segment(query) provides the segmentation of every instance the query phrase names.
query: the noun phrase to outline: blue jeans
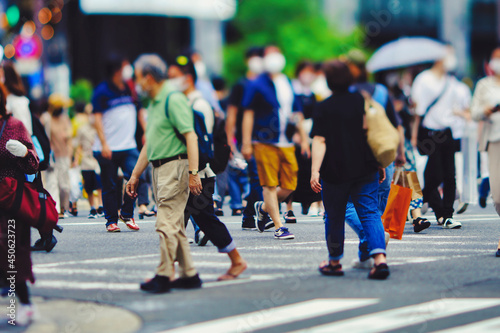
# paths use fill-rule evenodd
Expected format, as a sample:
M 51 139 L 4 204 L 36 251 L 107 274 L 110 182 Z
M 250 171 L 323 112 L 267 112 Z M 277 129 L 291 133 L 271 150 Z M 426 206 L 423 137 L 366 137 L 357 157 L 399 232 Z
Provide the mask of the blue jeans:
M 132 149 L 121 151 L 113 151 L 111 160 L 103 158 L 100 152 L 94 152 L 94 156 L 99 163 L 101 169 L 102 195 L 103 204 L 107 226 L 118 221 L 118 210 L 121 209 L 121 215 L 126 218 L 132 218 L 134 214 L 134 207 L 135 199 L 130 198 L 125 192 L 122 202 L 121 190 L 122 186 L 117 181 L 118 168 L 122 169 L 125 179 L 128 180 L 137 162 L 139 155 L 138 149 Z M 144 186 L 144 175 L 140 176 L 139 187 Z
M 247 196 L 250 190 L 250 187 L 248 179 L 248 174 L 247 169 L 243 170 L 239 170 L 228 167 L 226 171 L 228 175 L 228 186 L 229 194 L 231 198 L 230 206 L 232 210 L 240 210 L 244 208 L 243 206 L 242 199 Z
M 358 254 L 361 261 L 369 259 L 370 255 L 370 251 L 366 237 L 363 231 L 363 227 L 361 223 L 353 203 L 350 199 L 346 208 L 346 222 L 354 231 L 357 234 L 360 241 L 359 246 L 359 252 Z M 394 174 L 395 168 L 394 163 L 386 168 L 386 177 L 383 183 L 379 185 L 378 192 L 378 208 L 380 215 L 383 215 L 387 204 L 388 199 L 392 181 Z
M 325 233 L 330 260 L 340 260 L 343 256 L 345 232 L 346 207 L 350 197 L 361 222 L 363 232 L 366 238 L 368 246 L 370 250 L 369 255 L 373 256 L 377 254 L 385 254 L 385 235 L 378 207 L 379 176 L 377 172 L 368 177 L 359 181 L 341 184 L 333 184 L 326 182 L 322 182 L 323 189 L 322 194 L 326 213 L 325 226 Z

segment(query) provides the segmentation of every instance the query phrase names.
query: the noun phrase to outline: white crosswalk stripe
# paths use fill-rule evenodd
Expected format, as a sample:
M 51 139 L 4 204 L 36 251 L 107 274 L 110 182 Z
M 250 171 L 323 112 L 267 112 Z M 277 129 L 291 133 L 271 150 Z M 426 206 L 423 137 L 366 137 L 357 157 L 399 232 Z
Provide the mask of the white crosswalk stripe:
M 295 321 L 310 319 L 321 316 L 375 304 L 379 301 L 375 299 L 316 299 L 313 300 L 249 313 L 237 316 L 228 317 L 221 319 L 183 327 L 166 331 L 159 333 L 186 333 L 209 332 L 225 333 L 240 332 L 250 332 L 289 323 L 291 318 Z
M 361 333 L 374 333 L 400 329 L 410 326 L 424 323 L 430 321 L 497 306 L 500 306 L 500 299 L 496 298 L 472 299 L 441 299 L 419 304 L 375 313 L 331 323 L 293 332 L 294 333 L 325 333 L 338 332 Z
M 474 333 L 478 332 L 485 333 L 496 333 L 500 332 L 500 317 L 482 321 L 466 325 L 448 329 L 436 332 L 434 333 Z

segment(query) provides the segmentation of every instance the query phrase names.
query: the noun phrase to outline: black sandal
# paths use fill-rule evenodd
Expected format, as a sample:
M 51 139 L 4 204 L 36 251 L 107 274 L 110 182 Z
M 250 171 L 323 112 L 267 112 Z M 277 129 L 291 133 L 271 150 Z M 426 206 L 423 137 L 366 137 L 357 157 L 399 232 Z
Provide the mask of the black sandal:
M 431 223 L 425 218 L 417 217 L 419 218 L 417 218 L 413 220 L 414 232 L 417 233 L 422 231 L 430 227 L 431 225 Z
M 374 272 L 370 272 L 368 276 L 368 279 L 382 280 L 385 280 L 390 274 L 388 265 L 384 263 L 377 265 L 374 266 L 375 270 Z
M 323 275 L 328 276 L 342 276 L 345 274 L 342 270 L 342 265 L 340 264 L 334 266 L 328 261 L 327 263 L 325 260 L 319 268 L 319 272 Z

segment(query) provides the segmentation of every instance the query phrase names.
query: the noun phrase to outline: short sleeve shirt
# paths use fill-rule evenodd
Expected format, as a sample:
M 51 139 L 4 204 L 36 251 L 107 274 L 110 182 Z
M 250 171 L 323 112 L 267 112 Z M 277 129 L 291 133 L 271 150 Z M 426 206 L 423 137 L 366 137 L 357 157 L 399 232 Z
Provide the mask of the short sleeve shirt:
M 180 154 L 186 154 L 187 150 L 186 145 L 176 136 L 175 129 L 177 129 L 179 133 L 183 134 L 194 131 L 194 122 L 193 113 L 184 94 L 176 92 L 166 81 L 157 95 L 150 103 L 148 107 L 148 121 L 146 131 L 146 139 L 148 160 L 150 161 L 173 157 Z M 168 118 L 166 107 L 167 98 L 168 100 Z

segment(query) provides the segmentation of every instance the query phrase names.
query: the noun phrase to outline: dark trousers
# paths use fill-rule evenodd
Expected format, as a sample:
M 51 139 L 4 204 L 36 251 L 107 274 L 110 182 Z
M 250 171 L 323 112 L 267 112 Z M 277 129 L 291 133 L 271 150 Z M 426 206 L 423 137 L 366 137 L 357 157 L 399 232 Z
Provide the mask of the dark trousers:
M 249 161 L 247 161 L 248 165 L 247 169 L 250 187 L 250 191 L 248 195 L 245 199 L 247 203 L 246 207 L 243 212 L 243 217 L 247 218 L 255 216 L 256 213 L 254 207 L 255 202 L 263 200 L 263 190 L 259 180 L 256 161 L 253 156 Z
M 452 218 L 454 210 L 453 205 L 455 200 L 456 192 L 455 165 L 455 153 L 457 148 L 456 143 L 452 136 L 451 129 L 447 129 L 439 132 L 433 135 L 438 135 L 439 140 L 432 140 L 435 144 L 434 149 L 430 152 L 424 175 L 425 186 L 423 190 L 424 202 L 428 202 L 429 206 L 434 210 L 436 218 Z M 441 197 L 438 188 L 443 183 L 443 196 Z
M 210 178 L 201 178 L 203 188 L 201 196 L 194 196 L 191 192 L 185 210 L 185 225 L 191 217 L 212 243 L 218 248 L 219 252 L 227 253 L 234 250 L 235 246 L 231 236 L 227 228 L 219 219 L 215 214 L 213 197 L 215 186 L 215 177 Z
M 130 198 L 126 193 L 122 196 L 121 192 L 122 186 L 118 183 L 117 178 L 118 168 L 122 168 L 125 180 L 129 179 L 137 161 L 139 156 L 137 149 L 133 149 L 122 151 L 113 151 L 111 160 L 103 158 L 100 152 L 94 152 L 95 157 L 99 163 L 101 169 L 102 197 L 105 216 L 107 221 L 106 225 L 118 222 L 118 210 L 121 209 L 121 215 L 126 218 L 132 218 L 134 214 L 134 207 L 135 199 Z M 143 176 L 140 177 L 139 187 L 144 187 L 145 185 Z M 121 204 L 121 198 L 124 198 Z

